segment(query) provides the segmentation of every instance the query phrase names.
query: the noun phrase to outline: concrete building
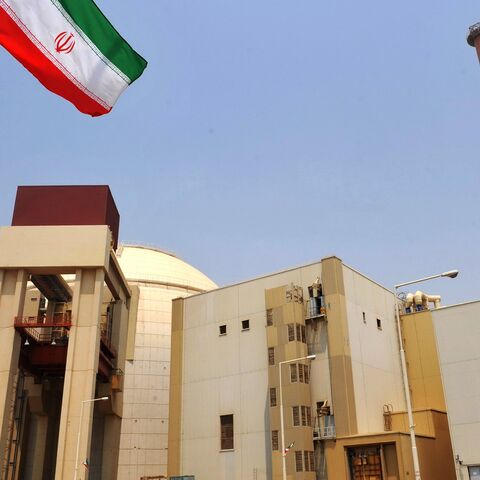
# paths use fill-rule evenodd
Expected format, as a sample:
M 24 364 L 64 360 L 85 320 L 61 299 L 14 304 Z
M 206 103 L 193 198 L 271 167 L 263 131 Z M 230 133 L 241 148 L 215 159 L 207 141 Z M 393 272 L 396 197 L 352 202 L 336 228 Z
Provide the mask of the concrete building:
M 280 480 L 283 476 L 283 459 L 288 480 L 405 480 L 413 478 L 412 458 L 396 333 L 393 293 L 346 265 L 334 256 L 319 262 L 173 301 L 168 462 L 168 475 L 195 475 L 195 480 Z M 421 371 L 419 353 L 409 346 L 406 353 L 412 375 L 419 377 L 412 384 L 419 456 L 424 480 L 454 480 L 454 469 L 438 368 L 436 380 L 430 383 L 429 372 Z M 432 331 L 428 340 L 430 352 L 435 349 Z M 407 345 L 415 335 L 407 331 Z M 410 324 L 420 324 L 412 314 Z
M 0 478 L 4 480 L 86 480 L 162 478 L 166 473 L 166 461 L 170 360 L 171 298 L 202 292 L 217 286 L 204 275 L 173 255 L 156 249 L 130 245 L 117 248 L 119 216 L 108 186 L 61 187 L 19 187 L 11 227 L 0 228 L 0 379 L 0 447 L 3 460 Z
M 433 322 L 436 334 L 437 346 L 447 407 L 449 424 L 458 480 L 476 480 L 480 479 L 480 332 L 480 301 L 466 303 L 437 309 L 432 312 Z
M 166 475 L 167 464 L 169 379 L 170 371 L 170 348 L 172 299 L 181 296 L 186 296 L 213 289 L 217 286 L 202 273 L 175 256 L 157 249 L 136 245 L 121 245 L 116 253 L 123 272 L 133 292 L 138 292 L 137 316 L 135 330 L 130 332 L 127 348 L 124 382 L 124 404 L 120 445 L 120 453 L 117 480 L 137 480 L 143 477 Z
M 124 369 L 131 292 L 118 264 L 113 248 L 118 230 L 118 214 L 108 187 L 19 188 L 12 226 L 0 228 L 0 413 L 0 450 L 3 454 L 2 479 L 86 479 L 89 466 L 97 470 L 97 478 L 115 479 L 118 460 L 123 394 L 118 386 L 117 369 Z M 71 287 L 63 279 L 62 274 L 74 275 Z M 89 401 L 101 397 L 100 402 Z

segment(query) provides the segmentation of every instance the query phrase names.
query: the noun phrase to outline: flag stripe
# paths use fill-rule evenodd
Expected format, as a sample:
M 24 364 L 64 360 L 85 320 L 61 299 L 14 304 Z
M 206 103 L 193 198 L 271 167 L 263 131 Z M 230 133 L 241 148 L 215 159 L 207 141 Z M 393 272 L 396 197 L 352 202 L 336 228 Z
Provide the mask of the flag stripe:
M 76 84 L 59 68 L 49 59 L 45 55 L 37 46 L 32 39 L 18 24 L 7 11 L 3 2 L 0 2 L 0 43 L 40 81 L 46 88 L 70 101 L 82 112 L 94 116 L 102 115 L 109 112 L 110 107 L 106 107 L 97 101 L 83 89 Z
M 147 63 L 139 54 L 135 52 L 129 44 L 125 41 L 99 9 L 93 0 L 55 0 L 55 3 L 61 4 L 63 8 L 78 26 L 106 58 L 126 75 L 132 82 L 138 78 L 146 67 Z
M 98 55 L 84 39 L 73 28 L 71 24 L 60 11 L 55 4 L 48 0 L 0 0 L 0 5 L 6 5 L 5 9 L 11 13 L 13 18 L 29 37 L 46 56 L 70 78 L 88 93 L 90 93 L 108 109 L 114 105 L 119 96 L 128 85 L 127 81 L 115 71 L 105 64 L 104 59 Z M 72 35 L 75 42 L 74 47 L 70 53 L 57 51 L 55 39 L 59 40 L 59 35 L 64 32 Z

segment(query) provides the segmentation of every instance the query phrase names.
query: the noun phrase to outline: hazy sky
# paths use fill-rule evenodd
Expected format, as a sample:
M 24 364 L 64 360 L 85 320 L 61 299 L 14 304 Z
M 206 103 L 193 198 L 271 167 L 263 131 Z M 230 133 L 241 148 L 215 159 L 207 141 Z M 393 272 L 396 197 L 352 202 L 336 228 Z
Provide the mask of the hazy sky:
M 17 184 L 109 184 L 121 214 L 121 239 L 155 245 L 176 253 L 222 285 L 311 261 L 333 254 L 385 286 L 457 267 L 462 273 L 456 280 L 440 279 L 422 287 L 429 292 L 443 294 L 446 304 L 480 298 L 480 187 L 480 68 L 474 50 L 465 43 L 467 27 L 480 19 L 479 0 L 370 1 L 176 0 L 130 1 L 97 0 L 99 6 L 133 47 L 150 62 L 143 76 L 126 91 L 110 115 L 95 119 L 82 115 L 68 103 L 47 91 L 5 51 L 0 49 L 0 225 L 9 225 Z

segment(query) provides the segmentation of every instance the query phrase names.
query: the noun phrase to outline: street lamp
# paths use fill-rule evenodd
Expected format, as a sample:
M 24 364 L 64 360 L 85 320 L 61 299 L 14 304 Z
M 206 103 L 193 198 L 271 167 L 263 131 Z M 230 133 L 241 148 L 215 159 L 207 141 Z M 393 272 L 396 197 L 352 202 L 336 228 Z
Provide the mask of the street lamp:
M 284 423 L 283 401 L 282 382 L 282 365 L 284 364 L 293 363 L 307 359 L 312 360 L 316 358 L 316 354 L 312 354 L 307 356 L 279 362 L 279 379 L 280 401 L 280 410 L 281 432 L 282 454 L 282 472 L 283 480 L 286 480 L 286 465 L 285 446 Z
M 419 279 L 398 284 L 394 286 L 396 320 L 398 335 L 400 350 L 401 366 L 403 379 L 405 400 L 406 402 L 409 427 L 412 452 L 414 472 L 414 476 L 415 480 L 421 480 L 420 470 L 417 447 L 416 444 L 415 429 L 410 392 L 404 348 L 400 323 L 400 314 L 397 293 L 397 288 L 434 279 L 442 277 L 456 278 L 459 272 L 458 270 L 452 270 L 446 272 Z
M 83 400 L 81 403 L 81 409 L 79 421 L 79 425 L 77 437 L 76 455 L 75 462 L 74 480 L 77 480 L 78 470 L 80 442 L 81 438 L 82 425 L 84 406 L 85 403 L 91 403 L 93 402 L 109 400 L 109 396 L 106 396 L 98 398 Z

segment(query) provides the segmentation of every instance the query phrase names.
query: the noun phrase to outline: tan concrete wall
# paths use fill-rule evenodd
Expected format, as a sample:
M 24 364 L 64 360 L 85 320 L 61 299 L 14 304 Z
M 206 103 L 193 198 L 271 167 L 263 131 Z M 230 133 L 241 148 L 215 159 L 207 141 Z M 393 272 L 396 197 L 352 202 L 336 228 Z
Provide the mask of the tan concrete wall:
M 57 272 L 59 268 L 62 273 L 74 273 L 75 268 L 99 267 L 108 268 L 111 239 L 111 234 L 108 226 L 60 226 L 20 227 L 0 227 L 0 268 L 28 268 L 31 273 L 40 267 L 46 273 L 45 268 L 52 272 Z
M 357 423 L 351 354 L 350 350 L 343 275 L 341 259 L 333 257 L 322 260 L 322 285 L 327 307 L 328 329 L 328 339 L 330 363 L 330 371 L 332 391 L 333 413 L 335 417 L 337 435 L 349 435 L 357 433 Z
M 170 387 L 169 397 L 168 458 L 167 473 L 168 477 L 181 474 L 181 439 L 182 417 L 182 403 L 183 341 L 183 318 L 184 300 L 180 298 L 173 300 L 172 307 L 172 321 L 171 354 Z
M 423 409 L 428 408 L 446 411 L 440 368 L 436 345 L 431 310 L 401 316 L 401 324 L 407 365 L 407 369 L 410 386 L 413 409 Z

